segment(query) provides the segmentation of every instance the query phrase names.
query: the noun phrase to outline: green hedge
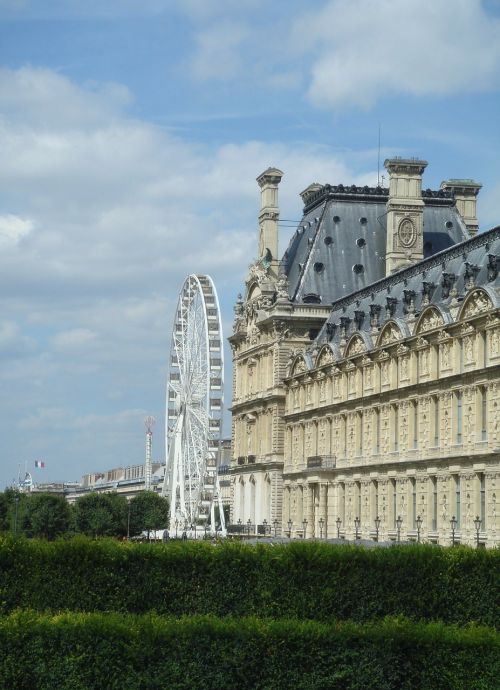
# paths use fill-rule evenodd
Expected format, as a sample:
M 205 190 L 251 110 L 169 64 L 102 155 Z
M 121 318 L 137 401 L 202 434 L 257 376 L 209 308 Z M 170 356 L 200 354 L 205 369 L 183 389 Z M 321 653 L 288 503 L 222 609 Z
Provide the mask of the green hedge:
M 472 621 L 495 628 L 499 621 L 499 590 L 500 550 L 444 549 L 421 545 L 373 549 L 303 542 L 282 546 L 250 546 L 227 543 L 215 546 L 208 543 L 133 544 L 78 539 L 48 543 L 34 540 L 0 541 L 0 613 L 19 608 L 59 611 L 109 611 L 143 613 L 150 611 L 176 616 L 202 614 L 306 619 L 366 621 L 387 616 L 402 615 L 415 620 L 438 620 L 462 625 Z
M 399 620 L 387 620 L 374 624 L 362 625 L 349 623 L 329 625 L 311 621 L 267 621 L 247 618 L 218 620 L 210 617 L 197 617 L 174 620 L 160 617 L 111 614 L 67 614 L 55 616 L 30 612 L 17 612 L 0 619 L 0 690 L 94 690 L 147 690 L 151 689 L 188 690 L 260 690 L 367 689 L 376 690 L 497 690 L 500 673 L 500 635 L 484 628 L 461 629 L 437 623 L 425 624 Z

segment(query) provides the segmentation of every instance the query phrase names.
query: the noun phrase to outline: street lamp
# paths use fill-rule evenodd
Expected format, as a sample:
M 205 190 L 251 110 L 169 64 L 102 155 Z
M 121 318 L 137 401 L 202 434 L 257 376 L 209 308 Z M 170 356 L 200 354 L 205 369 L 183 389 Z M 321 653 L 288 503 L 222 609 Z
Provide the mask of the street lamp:
M 263 522 L 264 532 L 264 536 L 266 536 L 267 532 L 267 519 L 264 519 Z
M 303 522 L 302 520 L 303 530 L 303 537 L 305 540 L 306 536 L 306 533 L 308 521 L 304 518 Z
M 249 518 L 247 522 L 247 532 L 248 536 L 250 536 L 251 526 L 251 519 Z
M 277 534 L 278 520 L 276 518 L 273 522 L 274 532 L 275 539 L 277 536 Z
M 423 520 L 422 519 L 420 515 L 418 515 L 416 519 L 417 535 L 417 543 L 420 543 L 420 533 Z
M 396 520 L 397 534 L 397 541 L 400 542 L 400 534 L 403 521 L 401 517 L 402 516 L 398 516 Z
M 320 533 L 320 538 L 321 540 L 323 536 L 323 532 L 324 520 L 322 516 L 319 521 Z
M 293 524 L 291 519 L 289 519 L 287 524 L 288 526 L 288 535 L 289 539 L 291 539 L 291 535 L 292 527 Z
M 479 547 L 479 534 L 482 523 L 481 517 L 477 516 L 474 520 L 474 524 L 476 531 L 476 543 L 478 549 Z
M 128 506 L 127 525 L 127 542 L 130 538 L 130 526 L 131 506 L 131 501 L 129 498 L 128 502 Z
M 340 529 L 342 522 L 342 521 L 339 516 L 336 520 L 337 532 L 337 538 L 340 539 Z
M 380 516 L 379 518 L 378 514 L 374 521 L 375 525 L 376 535 L 376 540 L 378 543 L 379 537 L 379 532 L 381 521 Z
M 355 527 L 355 538 L 356 540 L 359 539 L 359 535 L 360 519 L 359 517 L 355 517 L 354 521 Z
M 450 522 L 452 534 L 452 546 L 456 545 L 455 544 L 455 532 L 458 520 L 457 522 L 457 520 L 455 516 L 452 516 Z

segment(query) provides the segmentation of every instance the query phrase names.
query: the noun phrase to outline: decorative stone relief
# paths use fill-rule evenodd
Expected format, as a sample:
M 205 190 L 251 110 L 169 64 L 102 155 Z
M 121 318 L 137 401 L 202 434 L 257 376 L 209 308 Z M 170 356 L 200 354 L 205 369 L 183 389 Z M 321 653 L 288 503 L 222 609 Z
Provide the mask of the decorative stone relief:
M 461 316 L 462 319 L 467 319 L 492 308 L 492 304 L 489 298 L 481 291 L 476 291 L 471 294 L 464 306 Z
M 424 314 L 417 327 L 417 332 L 419 333 L 431 330 L 437 328 L 443 324 L 443 319 L 441 315 L 436 309 L 431 309 Z
M 395 325 L 391 324 L 385 328 L 381 336 L 378 344 L 381 346 L 385 346 L 394 342 L 396 342 L 401 338 L 401 334 L 398 328 Z

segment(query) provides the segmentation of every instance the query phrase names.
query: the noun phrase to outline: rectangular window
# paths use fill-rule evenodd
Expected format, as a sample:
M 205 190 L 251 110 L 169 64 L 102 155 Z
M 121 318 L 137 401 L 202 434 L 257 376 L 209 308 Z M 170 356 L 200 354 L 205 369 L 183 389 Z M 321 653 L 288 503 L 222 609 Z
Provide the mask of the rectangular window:
M 375 414 L 376 412 L 376 454 L 378 455 L 380 452 L 380 429 L 381 419 L 380 421 L 381 413 L 380 408 L 377 408 Z
M 360 411 L 357 415 L 358 437 L 358 455 L 362 457 L 363 451 L 363 413 Z
M 372 507 L 371 505 L 372 513 L 372 518 L 374 519 L 378 516 L 379 512 L 378 499 L 378 481 L 373 479 L 372 486 Z
M 418 421 L 418 400 L 414 400 L 413 403 L 413 447 L 415 450 L 418 446 L 418 434 L 419 430 Z
M 459 475 L 454 475 L 455 487 L 455 515 L 457 522 L 457 529 L 459 530 L 461 526 L 461 480 Z
M 398 452 L 399 440 L 399 411 L 397 405 L 393 405 L 393 450 Z
M 484 386 L 480 388 L 481 402 L 481 440 L 483 441 L 487 440 L 487 390 Z
M 481 520 L 481 531 L 485 532 L 486 528 L 486 503 L 485 480 L 485 475 L 481 474 L 479 479 L 480 487 L 480 495 L 479 516 Z
M 392 511 L 393 523 L 393 527 L 396 528 L 397 512 L 397 484 L 395 479 L 393 479 L 392 481 L 391 479 L 392 487 Z
M 459 339 L 458 345 L 459 347 L 459 373 L 463 373 L 464 359 L 464 352 L 463 339 Z
M 347 424 L 347 417 L 346 415 L 342 415 L 343 437 L 343 448 L 344 456 L 347 456 L 347 441 L 348 437 Z
M 487 331 L 482 332 L 483 355 L 483 365 L 484 367 L 488 366 L 488 335 Z
M 456 408 L 456 443 L 461 445 L 462 441 L 462 423 L 463 409 L 462 392 L 458 390 L 455 394 Z
M 361 483 L 358 481 L 355 482 L 356 491 L 356 495 L 357 513 L 355 516 L 361 519 L 362 496 L 361 491 Z
M 434 446 L 439 446 L 440 440 L 440 402 L 438 396 L 433 396 L 434 418 Z
M 345 521 L 345 483 L 340 483 L 339 486 L 340 497 L 339 498 L 339 516 L 343 524 Z
M 413 529 L 416 529 L 417 503 L 417 493 L 416 480 L 415 478 L 411 478 L 412 501 L 412 517 Z
M 437 531 L 438 502 L 438 492 L 437 477 L 431 477 L 432 493 L 432 509 L 431 522 L 433 531 Z

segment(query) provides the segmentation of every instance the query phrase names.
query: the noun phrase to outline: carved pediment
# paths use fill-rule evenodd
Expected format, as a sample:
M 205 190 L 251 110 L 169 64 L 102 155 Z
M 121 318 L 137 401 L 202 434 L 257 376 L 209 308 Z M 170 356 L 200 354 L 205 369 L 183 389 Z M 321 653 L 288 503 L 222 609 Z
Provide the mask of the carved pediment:
M 316 367 L 321 367 L 321 366 L 333 363 L 335 358 L 331 349 L 330 346 L 326 345 L 320 351 L 316 361 Z
M 460 313 L 460 319 L 467 319 L 489 310 L 493 308 L 493 305 L 488 295 L 482 290 L 475 290 L 468 295 L 464 303 Z
M 362 338 L 358 335 L 354 335 L 349 342 L 346 348 L 344 357 L 348 357 L 365 353 L 367 349 L 365 344 Z
M 383 347 L 389 345 L 398 341 L 402 339 L 403 335 L 399 327 L 393 322 L 390 322 L 385 325 L 380 334 L 377 341 L 377 345 Z
M 444 324 L 444 320 L 442 315 L 439 310 L 434 307 L 429 308 L 424 310 L 419 319 L 417 323 L 415 331 L 417 334 L 432 330 L 438 328 Z

